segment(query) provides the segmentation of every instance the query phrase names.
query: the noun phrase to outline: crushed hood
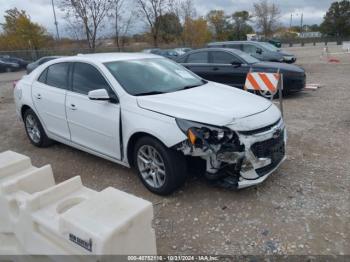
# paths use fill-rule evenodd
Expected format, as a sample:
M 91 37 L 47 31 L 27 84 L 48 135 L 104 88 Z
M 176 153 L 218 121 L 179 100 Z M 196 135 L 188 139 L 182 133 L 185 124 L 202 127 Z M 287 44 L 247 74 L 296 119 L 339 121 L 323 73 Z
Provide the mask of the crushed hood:
M 138 104 L 141 108 L 168 115 L 174 117 L 213 125 L 222 126 L 229 124 L 238 119 L 257 114 L 266 110 L 271 106 L 271 102 L 266 99 L 242 90 L 213 82 L 210 82 L 202 86 L 186 90 L 171 93 L 156 95 L 137 97 Z

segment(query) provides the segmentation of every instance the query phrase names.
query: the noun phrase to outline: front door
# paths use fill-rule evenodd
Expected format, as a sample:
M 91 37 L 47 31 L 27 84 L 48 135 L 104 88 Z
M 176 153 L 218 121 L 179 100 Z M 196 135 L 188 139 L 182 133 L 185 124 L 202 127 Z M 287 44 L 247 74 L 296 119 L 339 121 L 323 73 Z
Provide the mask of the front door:
M 90 100 L 87 92 L 98 89 L 106 89 L 111 97 L 115 95 L 105 78 L 97 68 L 90 64 L 78 62 L 73 65 L 71 92 L 67 90 L 66 108 L 68 124 L 71 132 L 71 138 L 72 142 L 107 156 L 120 160 L 121 156 L 119 132 L 120 110 L 120 104 L 115 102 Z
M 239 88 L 243 88 L 246 76 L 247 70 L 240 58 L 237 57 L 231 53 L 224 51 L 209 51 L 209 57 L 211 68 L 210 77 L 213 81 L 232 86 Z
M 264 51 L 263 49 L 256 46 L 252 44 L 246 43 L 248 44 L 243 44 L 243 52 L 247 53 L 256 58 L 259 60 L 263 61 L 264 59 Z

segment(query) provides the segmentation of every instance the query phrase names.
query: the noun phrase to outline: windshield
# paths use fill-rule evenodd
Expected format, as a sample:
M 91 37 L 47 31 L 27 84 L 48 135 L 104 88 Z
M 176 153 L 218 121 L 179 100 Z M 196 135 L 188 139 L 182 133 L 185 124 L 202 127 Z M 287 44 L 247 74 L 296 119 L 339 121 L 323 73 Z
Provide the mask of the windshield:
M 128 93 L 135 96 L 142 95 L 168 93 L 203 85 L 206 82 L 180 65 L 167 59 L 157 58 L 149 58 L 149 59 L 118 61 L 105 63 L 105 65 L 115 78 L 125 90 Z
M 279 49 L 273 45 L 269 43 L 265 42 L 260 42 L 259 44 L 263 46 L 265 48 L 269 50 L 270 51 L 277 52 L 281 49 Z
M 252 64 L 260 62 L 261 61 L 257 59 L 249 54 L 244 52 L 240 52 L 239 55 L 247 64 Z

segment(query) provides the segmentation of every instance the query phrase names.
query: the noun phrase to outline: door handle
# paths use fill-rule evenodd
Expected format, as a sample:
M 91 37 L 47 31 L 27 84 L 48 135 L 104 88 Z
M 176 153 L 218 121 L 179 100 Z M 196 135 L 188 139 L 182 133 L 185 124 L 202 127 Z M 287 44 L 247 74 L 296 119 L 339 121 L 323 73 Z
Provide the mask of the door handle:
M 218 71 L 220 69 L 218 67 L 214 67 L 213 69 L 214 71 Z
M 41 94 L 36 94 L 35 97 L 36 99 L 41 100 L 42 98 Z
M 70 104 L 70 109 L 74 111 L 78 109 L 77 108 L 75 104 Z

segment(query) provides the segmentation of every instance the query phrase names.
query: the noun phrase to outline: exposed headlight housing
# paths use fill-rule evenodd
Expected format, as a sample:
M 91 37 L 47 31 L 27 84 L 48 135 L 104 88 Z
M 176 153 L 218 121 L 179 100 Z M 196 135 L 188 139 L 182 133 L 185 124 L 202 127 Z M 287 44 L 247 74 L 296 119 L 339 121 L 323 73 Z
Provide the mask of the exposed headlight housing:
M 226 127 L 219 127 L 200 123 L 182 119 L 176 119 L 176 122 L 181 131 L 187 136 L 188 140 L 193 146 L 198 147 L 202 147 L 200 148 L 206 147 L 210 148 L 210 145 L 214 145 L 226 143 L 234 139 L 237 135 L 230 129 Z

